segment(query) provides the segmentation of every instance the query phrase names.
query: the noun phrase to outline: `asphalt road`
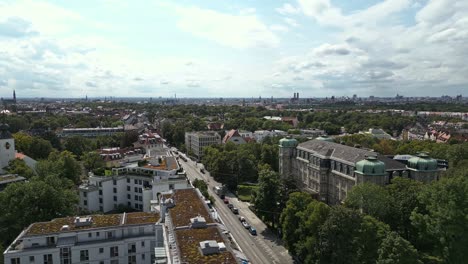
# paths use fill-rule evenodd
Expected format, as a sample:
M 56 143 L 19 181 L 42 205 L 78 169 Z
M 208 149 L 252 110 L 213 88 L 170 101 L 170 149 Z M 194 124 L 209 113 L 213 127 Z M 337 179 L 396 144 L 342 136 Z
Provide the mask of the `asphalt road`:
M 244 227 L 238 219 L 238 215 L 233 214 L 229 208 L 224 203 L 212 190 L 213 186 L 220 186 L 207 173 L 201 174 L 195 162 L 190 160 L 186 162 L 179 160 L 182 166 L 186 172 L 189 179 L 193 181 L 196 177 L 203 180 L 208 183 L 209 194 L 216 198 L 215 206 L 225 225 L 235 239 L 245 255 L 253 264 L 284 264 L 293 263 L 292 259 L 285 248 L 279 244 L 274 235 L 268 230 L 263 222 L 249 209 L 247 204 L 238 200 L 232 195 L 226 195 L 232 204 L 239 209 L 239 215 L 244 216 L 250 225 L 256 228 L 258 235 L 256 236 L 251 235 L 248 230 Z

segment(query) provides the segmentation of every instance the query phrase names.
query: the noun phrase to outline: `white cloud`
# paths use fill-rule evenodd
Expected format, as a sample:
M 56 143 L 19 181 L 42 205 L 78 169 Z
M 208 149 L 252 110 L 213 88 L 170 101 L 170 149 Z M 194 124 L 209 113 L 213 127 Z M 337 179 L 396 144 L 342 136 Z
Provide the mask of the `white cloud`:
M 203 9 L 196 7 L 185 7 L 179 6 L 175 8 L 180 18 L 178 25 L 180 29 L 200 37 L 212 40 L 225 46 L 242 49 L 256 47 L 274 47 L 278 46 L 280 41 L 278 37 L 264 24 L 254 15 L 235 15 L 227 14 L 207 9 Z
M 283 15 L 291 15 L 298 14 L 300 11 L 300 9 L 296 7 L 295 7 L 289 3 L 284 3 L 282 7 L 274 9 L 277 11 L 277 12 Z
M 284 22 L 291 26 L 292 27 L 298 27 L 300 26 L 298 22 L 295 20 L 291 18 L 284 18 Z
M 289 28 L 283 25 L 277 24 L 273 24 L 275 25 L 271 25 L 270 28 L 272 31 L 281 32 L 288 32 L 289 30 Z

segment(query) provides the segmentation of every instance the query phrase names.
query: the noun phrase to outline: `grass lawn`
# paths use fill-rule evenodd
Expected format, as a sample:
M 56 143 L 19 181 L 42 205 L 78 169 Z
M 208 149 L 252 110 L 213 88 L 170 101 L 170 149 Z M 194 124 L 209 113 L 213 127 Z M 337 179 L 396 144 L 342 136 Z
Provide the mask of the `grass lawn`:
M 257 190 L 258 188 L 258 186 L 252 185 L 239 185 L 238 187 L 237 194 L 238 198 L 242 201 L 250 202 L 252 192 Z

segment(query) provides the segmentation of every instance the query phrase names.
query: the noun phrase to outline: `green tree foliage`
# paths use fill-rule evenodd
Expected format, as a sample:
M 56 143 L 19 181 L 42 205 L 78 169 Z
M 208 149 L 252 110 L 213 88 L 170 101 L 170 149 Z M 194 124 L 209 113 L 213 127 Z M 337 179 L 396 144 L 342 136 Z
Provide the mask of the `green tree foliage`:
M 378 250 L 378 255 L 377 264 L 415 264 L 422 263 L 419 259 L 418 253 L 412 244 L 400 236 L 395 232 L 389 232 L 385 238 L 382 242 Z
M 424 188 L 418 196 L 418 200 L 423 206 L 416 208 L 411 217 L 413 223 L 420 232 L 420 239 L 426 243 L 426 250 L 433 255 L 441 257 L 447 263 L 464 263 L 468 257 L 468 252 L 466 248 L 468 244 L 468 178 L 464 177 L 445 177 L 441 181 L 435 182 Z
M 71 152 L 67 151 L 61 152 L 52 152 L 49 156 L 47 160 L 43 160 L 39 161 L 36 165 L 36 171 L 39 177 L 43 179 L 50 175 L 56 175 L 62 179 L 68 179 L 76 184 L 80 182 L 81 168 L 79 163 Z
M 354 186 L 348 194 L 345 201 L 345 206 L 351 208 L 357 209 L 366 214 L 371 215 L 382 221 L 386 221 L 390 213 L 388 203 L 390 199 L 388 192 L 385 188 L 375 184 L 371 183 L 364 183 Z
M 50 153 L 54 149 L 49 141 L 39 137 L 28 136 L 30 135 L 20 132 L 13 134 L 15 141 L 15 148 L 20 152 L 22 152 L 27 155 L 34 159 L 43 159 L 47 158 Z
M 89 172 L 94 170 L 105 166 L 104 162 L 102 158 L 99 154 L 99 153 L 92 151 L 93 152 L 88 152 L 84 154 L 81 158 L 81 160 L 85 169 Z
M 19 159 L 14 159 L 10 161 L 8 166 L 6 169 L 7 172 L 11 174 L 16 174 L 20 176 L 22 176 L 28 179 L 33 177 L 35 174 L 33 170 L 29 167 L 26 164 L 23 160 Z
M 92 141 L 89 139 L 85 138 L 81 136 L 74 136 L 66 139 L 64 145 L 65 150 L 66 150 L 72 153 L 78 157 L 80 157 L 85 153 L 93 150 Z
M 35 222 L 42 221 L 47 221 L 57 217 L 61 217 L 73 214 L 75 211 L 75 206 L 78 201 L 78 197 L 74 191 L 67 188 L 71 183 L 54 175 L 50 175 L 43 179 L 35 177 L 30 182 L 16 183 L 7 186 L 5 190 L 0 193 L 0 236 L 4 245 L 10 243 L 19 233 L 22 229 Z
M 277 217 L 278 212 L 279 192 L 279 177 L 278 173 L 270 169 L 269 166 L 264 166 L 259 173 L 258 190 L 256 194 L 254 203 L 256 211 L 262 218 L 268 222 L 272 222 L 273 227 L 275 224 L 275 220 Z
M 285 245 L 294 256 L 295 254 L 295 246 L 297 239 L 301 233 L 299 227 L 302 221 L 301 214 L 307 208 L 308 204 L 312 201 L 312 197 L 308 194 L 300 192 L 295 192 L 290 195 L 285 208 L 282 212 L 280 218 L 280 222 L 283 234 L 283 238 Z

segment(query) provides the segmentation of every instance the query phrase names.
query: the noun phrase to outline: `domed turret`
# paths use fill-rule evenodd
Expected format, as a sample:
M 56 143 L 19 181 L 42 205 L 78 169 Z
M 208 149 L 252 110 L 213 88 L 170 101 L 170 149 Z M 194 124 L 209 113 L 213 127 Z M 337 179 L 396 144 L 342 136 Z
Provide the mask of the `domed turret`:
M 437 170 L 438 166 L 437 165 L 437 160 L 431 158 L 426 154 L 428 153 L 421 153 L 416 156 L 409 159 L 407 167 L 411 169 L 422 171 L 433 171 Z
M 327 135 L 323 135 L 316 138 L 316 140 L 318 140 L 330 142 L 334 142 L 333 138 L 327 136 Z
M 296 139 L 292 138 L 282 138 L 279 142 L 280 147 L 288 147 L 292 148 L 297 146 L 298 143 Z
M 385 167 L 385 163 L 379 160 L 374 156 L 369 156 L 369 157 L 356 163 L 356 168 L 355 172 L 360 174 L 367 175 L 371 175 L 380 176 L 385 175 L 385 171 L 386 171 Z

